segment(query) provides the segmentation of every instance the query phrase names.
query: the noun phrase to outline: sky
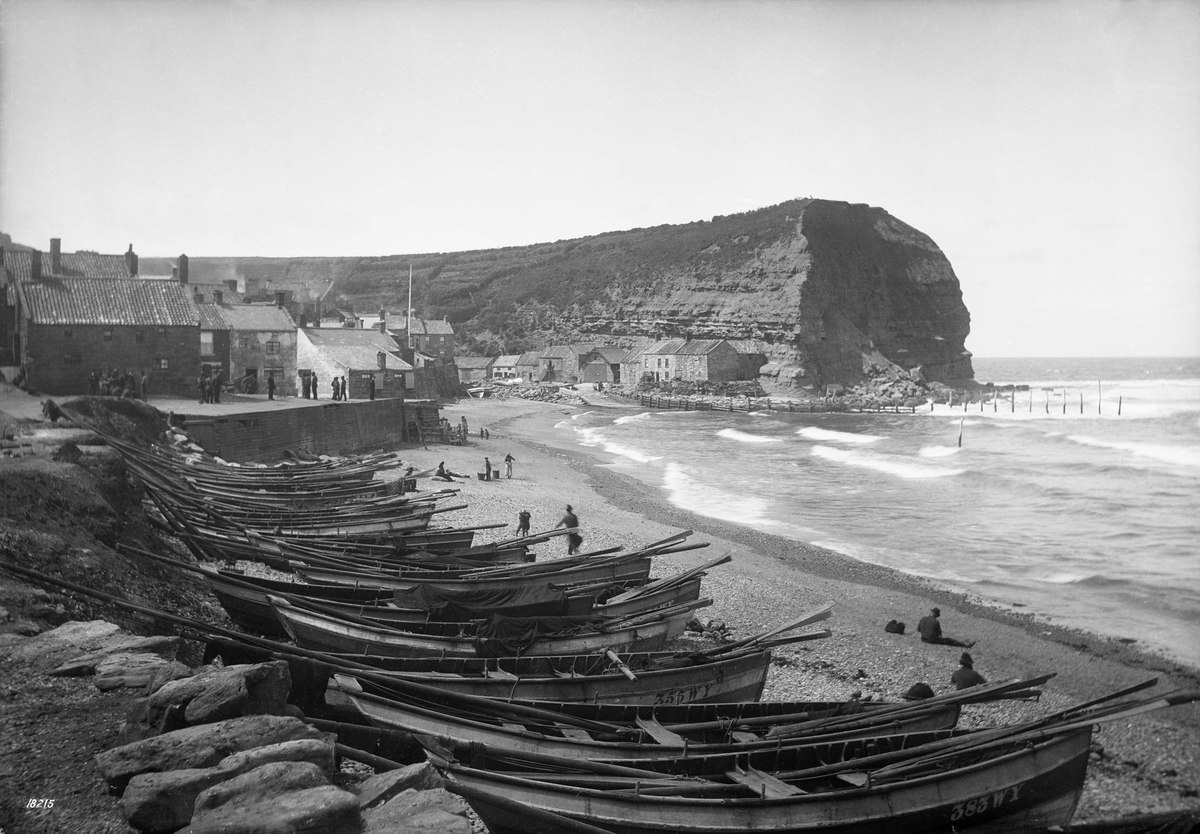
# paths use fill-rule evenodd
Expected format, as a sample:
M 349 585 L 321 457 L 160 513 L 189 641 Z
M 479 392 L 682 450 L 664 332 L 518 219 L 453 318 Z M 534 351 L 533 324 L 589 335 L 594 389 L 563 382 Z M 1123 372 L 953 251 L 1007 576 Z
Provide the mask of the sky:
M 932 237 L 951 260 L 973 319 L 967 347 L 978 356 L 1200 356 L 1200 4 L 1190 0 L 930 1 L 487 0 L 0 0 L 0 229 L 26 245 L 120 253 L 131 243 L 143 256 L 385 255 L 521 245 L 729 214 L 808 196 L 879 206 Z

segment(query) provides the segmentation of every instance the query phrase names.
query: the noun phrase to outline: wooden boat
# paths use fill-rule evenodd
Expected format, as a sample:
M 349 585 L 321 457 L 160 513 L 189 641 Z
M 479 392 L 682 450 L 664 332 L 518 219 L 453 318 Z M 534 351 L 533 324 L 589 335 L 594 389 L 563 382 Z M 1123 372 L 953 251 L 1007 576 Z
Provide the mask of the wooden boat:
M 352 622 L 298 606 L 282 598 L 270 596 L 269 600 L 292 640 L 301 647 L 324 652 L 338 652 L 364 655 L 473 657 L 489 655 L 488 643 L 477 636 L 457 636 L 426 634 Z M 532 639 L 520 654 L 540 655 L 583 654 L 608 650 L 641 651 L 659 650 L 670 639 L 680 634 L 697 607 L 712 603 L 710 599 L 652 612 L 637 617 L 609 623 L 603 631 L 581 628 L 572 634 L 556 634 Z
M 878 831 L 900 834 L 938 834 L 986 827 L 990 831 L 1041 830 L 1070 821 L 1082 789 L 1092 735 L 1090 726 L 1030 743 L 986 750 L 947 769 L 895 781 L 856 778 L 855 759 L 869 759 L 871 749 L 887 748 L 890 754 L 917 757 L 924 746 L 945 738 L 911 735 L 864 739 L 852 744 L 784 747 L 772 754 L 776 759 L 802 763 L 796 770 L 823 770 L 822 754 L 848 756 L 838 768 L 851 778 L 839 786 L 836 776 L 806 780 L 742 765 L 729 755 L 713 765 L 728 768 L 721 782 L 673 778 L 642 767 L 604 766 L 548 756 L 522 758 L 473 748 L 474 766 L 432 752 L 431 758 L 453 789 L 459 788 L 493 834 L 529 834 L 527 819 L 488 799 L 494 794 L 620 834 L 660 834 L 664 832 L 731 834 L 754 831 L 776 834 L 863 834 Z
M 856 741 L 821 741 L 736 754 L 696 755 L 684 751 L 674 759 L 628 759 L 615 764 L 493 749 L 481 744 L 447 746 L 435 739 L 419 737 L 454 791 L 459 786 L 494 834 L 530 830 L 512 811 L 522 803 L 621 834 L 654 834 L 683 831 L 716 834 L 755 831 L 793 834 L 866 832 L 880 830 L 901 833 L 1040 830 L 1069 823 L 1083 786 L 1094 724 L 1122 720 L 1153 710 L 1196 700 L 1200 693 L 1183 692 L 1141 702 L 1107 703 L 1151 684 L 1153 680 L 1035 721 L 984 730 L 864 737 Z M 504 795 L 505 803 L 490 802 L 492 795 Z

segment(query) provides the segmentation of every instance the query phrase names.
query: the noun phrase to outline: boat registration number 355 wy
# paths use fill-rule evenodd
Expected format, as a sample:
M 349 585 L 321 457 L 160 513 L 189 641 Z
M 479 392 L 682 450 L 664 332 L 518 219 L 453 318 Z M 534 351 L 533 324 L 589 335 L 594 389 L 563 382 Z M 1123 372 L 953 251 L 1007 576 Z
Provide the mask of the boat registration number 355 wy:
M 952 810 L 950 817 L 952 822 L 971 817 L 1010 804 L 1018 799 L 1020 790 L 1024 787 L 1024 783 L 977 797 L 955 805 Z

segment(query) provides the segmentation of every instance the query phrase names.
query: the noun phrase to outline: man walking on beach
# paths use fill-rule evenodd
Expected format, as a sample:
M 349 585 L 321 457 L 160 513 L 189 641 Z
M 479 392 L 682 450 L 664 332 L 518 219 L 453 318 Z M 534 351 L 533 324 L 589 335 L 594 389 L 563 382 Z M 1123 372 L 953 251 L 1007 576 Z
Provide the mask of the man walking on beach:
M 513 464 L 515 460 L 511 454 L 506 453 L 504 460 L 506 468 L 506 478 L 511 479 L 513 468 Z
M 485 475 L 484 480 L 490 481 L 492 478 L 492 470 L 489 458 L 485 457 Z
M 931 609 L 931 614 L 925 616 L 919 621 L 918 628 L 922 642 L 955 646 L 969 648 L 974 645 L 974 641 L 965 642 L 943 636 L 939 619 L 940 615 L 940 609 L 935 607 Z
M 963 652 L 960 658 L 960 668 L 953 673 L 950 680 L 959 690 L 986 683 L 986 679 L 973 669 L 973 659 L 969 653 Z
M 563 518 L 556 527 L 563 527 L 573 530 L 577 530 L 579 523 L 577 516 L 573 511 L 572 506 L 568 504 Z M 582 536 L 577 532 L 570 532 L 568 535 L 568 555 L 576 555 L 582 542 Z
M 530 527 L 531 514 L 526 510 L 521 510 L 518 515 L 518 520 L 517 535 L 520 537 L 528 536 Z

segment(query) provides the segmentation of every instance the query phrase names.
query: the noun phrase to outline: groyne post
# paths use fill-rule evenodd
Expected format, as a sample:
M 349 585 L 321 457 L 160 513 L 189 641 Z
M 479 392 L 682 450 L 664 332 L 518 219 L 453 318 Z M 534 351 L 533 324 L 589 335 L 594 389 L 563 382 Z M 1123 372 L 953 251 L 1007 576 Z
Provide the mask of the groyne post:
M 1010 399 L 1011 403 L 1010 413 L 1015 413 L 1015 398 L 1016 386 L 1014 385 L 1011 391 L 1011 395 Z
M 1099 379 L 1097 383 L 1098 389 L 1098 397 L 1097 410 L 1098 415 L 1102 414 L 1102 383 Z
M 1119 417 L 1121 414 L 1122 405 L 1123 401 L 1123 396 L 1119 396 L 1118 407 L 1118 411 L 1117 413 Z
M 1081 416 L 1084 412 L 1084 398 L 1082 392 L 1080 392 L 1080 410 Z
M 1066 390 L 1064 388 L 1062 395 L 1062 413 L 1064 416 L 1066 412 L 1067 398 Z

